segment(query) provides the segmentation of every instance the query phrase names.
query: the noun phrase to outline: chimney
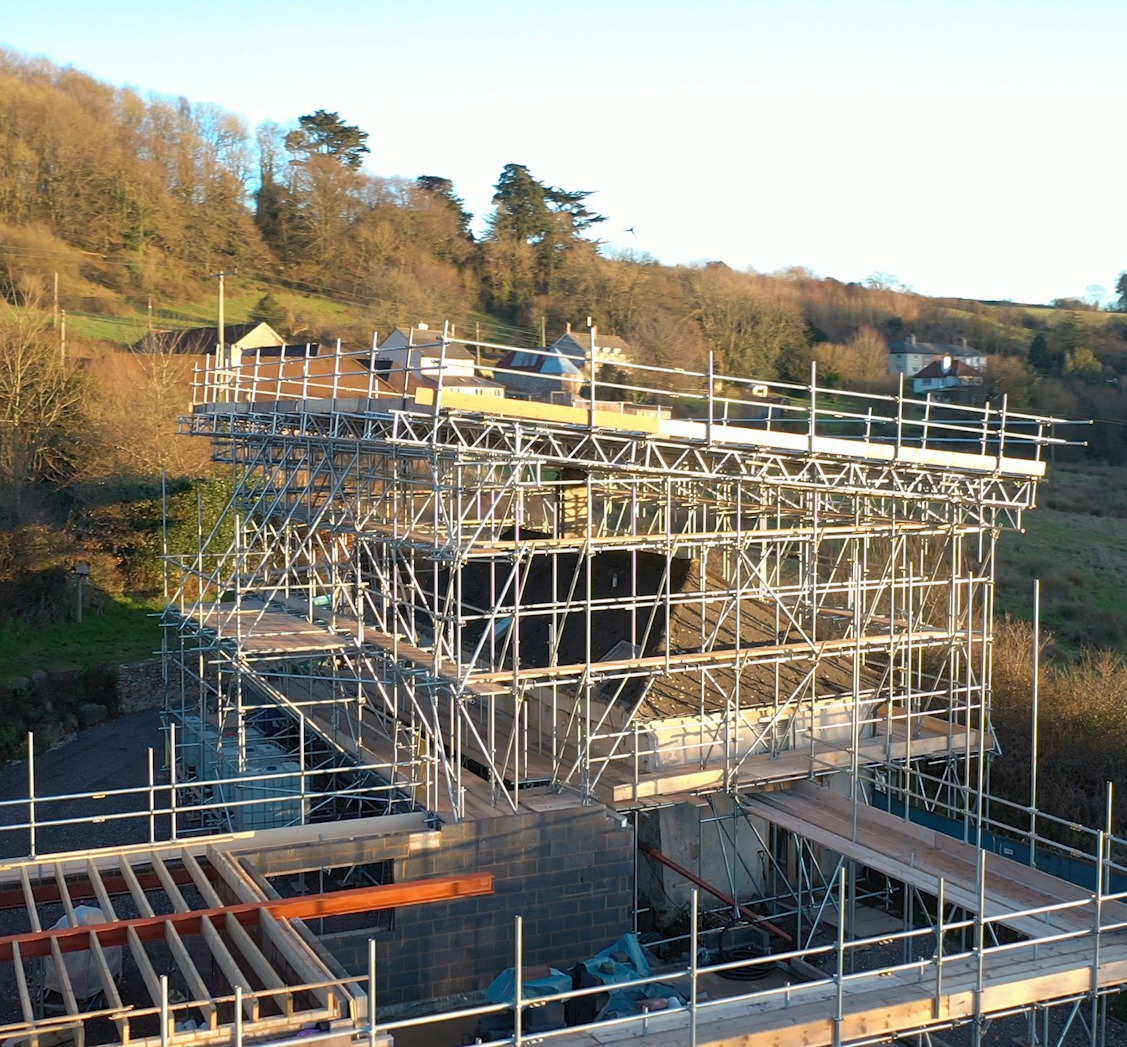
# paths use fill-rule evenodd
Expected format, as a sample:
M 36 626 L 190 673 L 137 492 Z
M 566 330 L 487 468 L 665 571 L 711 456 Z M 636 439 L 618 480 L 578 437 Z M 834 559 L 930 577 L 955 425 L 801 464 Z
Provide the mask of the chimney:
M 964 350 L 968 348 L 967 338 L 964 336 L 960 338 L 961 346 Z
M 952 357 L 948 354 L 943 357 L 942 366 L 943 373 L 946 374 L 950 372 L 952 368 Z
M 909 336 L 910 345 L 916 346 L 917 342 L 916 336 L 914 333 Z
M 571 334 L 571 324 L 569 320 L 567 323 L 566 321 L 566 332 L 567 334 Z

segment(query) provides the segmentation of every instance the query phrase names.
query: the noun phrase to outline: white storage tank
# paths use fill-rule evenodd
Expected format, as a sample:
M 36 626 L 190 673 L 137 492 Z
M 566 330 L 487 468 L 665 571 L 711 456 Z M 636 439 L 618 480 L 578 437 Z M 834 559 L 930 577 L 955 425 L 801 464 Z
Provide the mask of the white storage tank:
M 186 715 L 178 726 L 177 755 L 184 777 L 200 780 L 211 780 L 216 777 L 217 755 L 220 734 L 218 730 L 212 723 L 201 720 L 198 716 Z
M 247 770 L 267 764 L 277 764 L 285 761 L 289 758 L 285 751 L 275 743 L 263 740 L 261 736 L 253 737 L 248 732 L 245 750 L 245 766 Z M 218 763 L 220 777 L 233 778 L 239 774 L 239 755 L 237 738 L 226 739 Z
M 290 760 L 282 760 L 275 763 L 261 763 L 238 775 L 232 775 L 233 781 L 229 789 L 232 803 L 239 805 L 230 807 L 231 821 L 233 831 L 248 831 L 269 829 L 302 823 L 304 814 L 301 796 L 301 769 L 299 764 Z M 259 780 L 243 780 L 258 776 L 270 776 Z

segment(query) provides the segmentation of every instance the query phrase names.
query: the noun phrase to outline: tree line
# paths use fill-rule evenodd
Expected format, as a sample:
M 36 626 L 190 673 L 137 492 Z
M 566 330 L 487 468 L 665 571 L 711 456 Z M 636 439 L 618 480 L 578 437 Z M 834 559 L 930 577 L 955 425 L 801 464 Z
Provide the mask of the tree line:
M 286 126 L 268 123 L 254 130 L 217 106 L 140 95 L 11 51 L 0 51 L 0 292 L 10 303 L 47 296 L 46 276 L 56 272 L 73 295 L 87 293 L 113 311 L 123 298 L 204 296 L 209 273 L 236 267 L 282 286 L 305 287 L 361 305 L 350 330 L 297 330 L 265 307 L 286 335 L 364 340 L 395 323 L 489 315 L 528 331 L 527 342 L 593 315 L 601 329 L 628 338 L 645 364 L 702 369 L 711 351 L 721 372 L 802 382 L 815 361 L 823 382 L 866 390 L 891 391 L 886 346 L 914 334 L 921 341 L 954 342 L 963 337 L 992 358 L 984 396 L 1007 396 L 1011 407 L 1119 419 L 1124 415 L 1120 391 L 1127 368 L 1127 322 L 1073 311 L 1039 315 L 1021 307 L 922 298 L 879 273 L 861 284 L 819 278 L 800 267 L 769 275 L 735 271 L 718 262 L 694 266 L 664 266 L 642 253 L 608 252 L 596 237 L 605 217 L 595 212 L 592 191 L 548 185 L 521 163 L 505 164 L 494 186 L 493 207 L 479 235 L 454 184 L 441 174 L 386 178 L 364 169 L 379 143 L 338 113 L 317 109 Z M 1095 449 L 1111 459 L 1127 457 L 1119 425 L 1097 434 Z

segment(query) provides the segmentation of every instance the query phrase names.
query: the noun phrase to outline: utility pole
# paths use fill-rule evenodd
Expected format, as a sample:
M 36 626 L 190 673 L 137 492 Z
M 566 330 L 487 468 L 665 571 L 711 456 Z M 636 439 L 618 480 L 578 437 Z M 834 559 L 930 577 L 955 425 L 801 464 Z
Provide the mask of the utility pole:
M 228 358 L 225 346 L 224 315 L 225 298 L 224 289 L 224 277 L 237 275 L 237 269 L 230 271 L 221 271 L 211 276 L 218 279 L 218 340 L 216 361 L 218 366 L 229 367 L 231 362 Z

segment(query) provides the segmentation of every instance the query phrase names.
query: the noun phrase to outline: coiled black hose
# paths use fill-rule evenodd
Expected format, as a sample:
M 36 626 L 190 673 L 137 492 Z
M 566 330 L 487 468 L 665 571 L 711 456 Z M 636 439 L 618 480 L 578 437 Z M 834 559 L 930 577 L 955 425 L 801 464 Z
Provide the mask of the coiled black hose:
M 754 927 L 748 921 L 736 919 L 729 922 L 721 932 L 719 942 L 720 963 L 725 963 L 762 958 L 767 952 L 763 947 L 753 944 L 734 945 L 729 948 L 726 944 L 726 937 L 733 928 Z M 716 972 L 723 979 L 738 981 L 756 981 L 765 978 L 775 967 L 775 963 L 763 963 L 752 966 L 734 968 Z

